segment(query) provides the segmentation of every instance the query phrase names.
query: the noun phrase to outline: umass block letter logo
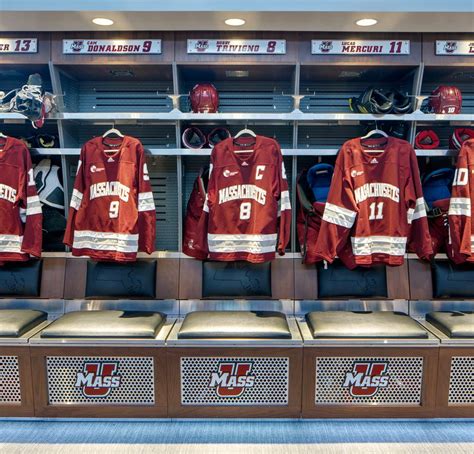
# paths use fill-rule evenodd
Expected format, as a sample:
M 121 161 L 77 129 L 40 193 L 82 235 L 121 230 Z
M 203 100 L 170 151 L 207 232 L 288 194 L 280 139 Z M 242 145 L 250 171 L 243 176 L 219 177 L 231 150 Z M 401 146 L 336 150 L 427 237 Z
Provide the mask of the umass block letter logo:
M 107 397 L 110 393 L 112 388 L 118 388 L 121 383 L 121 377 L 117 375 L 118 365 L 116 362 L 86 362 L 84 364 L 83 371 L 77 373 L 77 377 L 75 386 L 81 389 L 82 392 L 85 397 L 94 398 L 102 398 Z
M 246 388 L 250 388 L 254 386 L 255 376 L 251 374 L 253 364 L 250 362 L 221 362 L 218 366 L 218 371 L 211 373 L 211 377 L 209 386 L 215 389 L 218 396 L 223 398 L 240 397 L 244 392 Z
M 388 367 L 388 363 L 384 362 L 355 362 L 352 371 L 347 372 L 343 386 L 345 388 L 349 388 L 350 395 L 354 397 L 371 397 L 375 395 L 380 388 L 386 388 L 389 383 L 389 376 L 385 373 Z

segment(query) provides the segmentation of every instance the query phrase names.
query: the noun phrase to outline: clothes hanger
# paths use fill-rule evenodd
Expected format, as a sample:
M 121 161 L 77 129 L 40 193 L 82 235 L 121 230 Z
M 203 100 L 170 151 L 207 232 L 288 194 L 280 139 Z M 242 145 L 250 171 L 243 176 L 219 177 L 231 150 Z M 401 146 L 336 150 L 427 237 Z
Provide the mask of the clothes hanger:
M 361 141 L 367 139 L 368 139 L 377 134 L 383 136 L 383 137 L 388 139 L 388 134 L 384 131 L 378 128 L 377 123 L 375 127 L 375 128 L 370 131 L 365 135 L 361 137 L 360 138 Z M 383 152 L 386 150 L 382 149 L 366 149 L 363 151 L 370 153 L 378 153 Z
M 0 131 L 0 140 L 3 139 L 5 139 L 5 144 L 4 142 L 2 146 L 1 145 L 0 152 L 4 151 L 3 150 L 4 145 L 5 146 L 6 141 L 8 137 Z M 3 142 L 3 140 L 1 141 Z
M 236 139 L 246 134 L 256 139 L 257 135 L 254 131 L 245 127 L 245 128 L 241 130 L 234 136 L 233 141 L 233 142 L 238 144 L 238 142 L 236 142 Z M 251 153 L 255 150 L 251 149 L 246 149 L 242 150 L 234 150 L 234 153 Z M 252 143 L 248 145 L 254 145 L 255 141 Z
M 116 129 L 114 125 L 113 127 L 105 132 L 102 136 L 102 138 L 104 138 L 112 134 L 116 134 L 118 136 L 122 138 L 124 138 L 124 135 L 117 129 Z

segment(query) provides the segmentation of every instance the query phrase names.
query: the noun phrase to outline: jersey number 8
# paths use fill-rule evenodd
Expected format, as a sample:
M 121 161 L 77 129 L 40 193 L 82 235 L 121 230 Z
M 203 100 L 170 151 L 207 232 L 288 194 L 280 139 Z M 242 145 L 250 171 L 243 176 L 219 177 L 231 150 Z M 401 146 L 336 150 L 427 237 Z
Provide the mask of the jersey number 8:
M 249 202 L 242 202 L 240 206 L 240 219 L 242 220 L 246 220 L 250 219 L 251 215 L 251 203 Z

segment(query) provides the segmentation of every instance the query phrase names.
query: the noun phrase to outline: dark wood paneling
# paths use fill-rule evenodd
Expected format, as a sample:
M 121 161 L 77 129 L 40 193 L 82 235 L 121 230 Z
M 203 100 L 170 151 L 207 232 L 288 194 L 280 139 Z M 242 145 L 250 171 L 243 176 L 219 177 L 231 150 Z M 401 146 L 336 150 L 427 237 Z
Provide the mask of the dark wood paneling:
M 294 295 L 295 291 L 294 286 L 294 278 L 293 259 L 276 259 L 271 264 L 271 277 L 272 295 L 272 299 L 294 299 Z
M 324 348 L 304 347 L 303 374 L 302 418 L 385 418 L 418 417 L 435 417 L 435 409 L 438 359 L 438 348 L 346 348 Z M 336 356 L 351 357 L 371 357 L 381 356 L 385 357 L 394 356 L 399 357 L 424 357 L 422 393 L 422 403 L 418 406 L 372 405 L 315 405 L 315 361 L 317 357 L 338 357 Z
M 32 367 L 35 372 L 35 379 L 33 383 L 35 398 L 35 415 L 43 417 L 116 417 L 120 418 L 135 417 L 167 417 L 167 365 L 165 348 L 146 348 L 132 347 L 128 348 L 100 347 L 94 347 L 92 351 L 90 347 L 31 347 L 31 354 Z M 112 356 L 135 357 L 153 356 L 155 361 L 155 404 L 146 406 L 140 405 L 103 405 L 97 404 L 89 405 L 85 404 L 79 405 L 48 405 L 48 392 L 46 362 L 46 356 L 102 356 L 107 357 Z M 137 369 L 137 374 L 141 373 Z
M 300 259 L 294 259 L 295 285 L 295 299 L 298 300 L 313 299 L 317 299 L 318 295 L 317 288 L 318 290 L 317 281 L 317 269 L 315 265 L 306 265 L 302 263 Z
M 157 266 L 156 289 L 156 299 L 179 299 L 179 269 L 180 263 L 179 259 L 157 259 Z
M 38 38 L 38 53 L 16 54 L 0 54 L 0 64 L 26 64 L 30 65 L 35 64 L 47 64 L 51 57 L 51 37 L 50 33 L 26 32 L 20 32 L 16 33 L 0 33 L 0 38 Z
M 437 34 L 423 34 L 423 46 L 422 57 L 423 61 L 426 66 L 474 66 L 474 55 L 470 56 L 458 56 L 436 55 L 436 40 L 468 40 L 474 42 L 474 34 L 464 33 L 455 34 L 451 33 L 441 33 Z
M 436 416 L 445 418 L 457 417 L 474 418 L 474 403 L 470 405 L 453 405 L 448 404 L 451 367 L 451 361 L 453 356 L 474 356 L 474 347 L 460 348 L 439 348 L 439 355 L 438 380 L 437 387 Z
M 360 33 L 350 32 L 340 33 L 323 32 L 319 33 L 300 33 L 299 58 L 302 64 L 335 65 L 397 65 L 418 66 L 421 61 L 421 34 L 409 33 Z M 337 55 L 311 55 L 311 39 L 319 40 L 323 39 L 342 40 L 410 40 L 410 55 L 369 55 L 365 56 Z
M 83 299 L 85 295 L 87 272 L 87 259 L 75 258 L 66 259 L 66 267 L 64 289 L 64 299 Z
M 41 298 L 62 299 L 64 295 L 64 287 L 66 268 L 66 258 L 44 258 L 42 265 L 41 295 Z
M 394 267 L 387 266 L 386 268 L 387 286 L 388 298 L 393 299 L 410 299 L 409 286 L 409 282 L 408 265 L 406 260 L 403 265 Z
M 168 374 L 168 411 L 169 417 L 202 418 L 221 418 L 230 417 L 234 418 L 281 417 L 299 417 L 301 409 L 302 357 L 302 348 L 238 348 L 238 351 L 235 347 L 231 349 L 227 348 L 167 348 Z M 287 406 L 225 406 L 221 405 L 207 406 L 181 405 L 181 391 L 180 360 L 182 356 L 191 357 L 195 356 L 230 357 L 260 356 L 265 357 L 290 357 L 289 378 L 289 400 Z
M 180 299 L 202 299 L 202 262 L 199 260 L 189 258 L 189 259 L 184 258 L 180 260 L 179 296 Z
M 20 379 L 21 399 L 21 403 L 19 404 L 0 405 L 0 417 L 21 417 L 34 416 L 34 405 L 32 381 L 32 375 L 30 357 L 29 347 L 26 346 L 22 347 L 0 347 L 0 356 L 18 356 Z
M 173 33 L 169 32 L 153 32 L 135 31 L 119 32 L 115 31 L 105 32 L 80 31 L 68 33 L 56 33 L 52 34 L 51 50 L 51 58 L 55 64 L 94 64 L 98 65 L 125 64 L 148 64 L 171 63 L 174 58 L 174 52 Z M 162 53 L 158 55 L 89 55 L 85 54 L 79 55 L 64 55 L 62 52 L 62 40 L 65 39 L 162 39 Z
M 254 63 L 258 64 L 265 63 L 294 63 L 297 61 L 298 45 L 298 33 L 285 32 L 260 32 L 256 31 L 232 32 L 201 31 L 199 32 L 177 32 L 175 35 L 176 40 L 175 49 L 175 55 L 177 63 L 217 63 L 221 64 L 250 63 Z M 280 55 L 226 55 L 204 54 L 187 54 L 187 39 L 286 39 L 286 54 Z
M 409 272 L 410 300 L 425 300 L 433 298 L 433 291 L 431 271 L 430 263 L 415 259 L 408 260 Z

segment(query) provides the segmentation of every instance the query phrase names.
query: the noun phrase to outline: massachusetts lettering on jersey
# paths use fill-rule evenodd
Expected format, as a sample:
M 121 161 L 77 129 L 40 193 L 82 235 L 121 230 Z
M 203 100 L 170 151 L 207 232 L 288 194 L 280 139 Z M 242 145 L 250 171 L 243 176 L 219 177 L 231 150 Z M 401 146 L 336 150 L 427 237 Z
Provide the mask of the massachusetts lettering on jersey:
M 369 198 L 376 197 L 388 198 L 398 203 L 400 199 L 400 194 L 399 188 L 393 185 L 386 183 L 367 183 L 355 189 L 354 192 L 355 198 L 357 203 L 360 203 Z
M 90 200 L 92 200 L 100 197 L 113 196 L 118 196 L 122 201 L 127 202 L 129 201 L 130 188 L 121 183 L 117 181 L 112 181 L 110 182 L 106 181 L 91 185 L 90 190 Z
M 255 185 L 251 184 L 245 184 L 241 185 L 235 185 L 224 188 L 219 190 L 219 204 L 235 200 L 250 199 L 254 200 L 260 204 L 265 206 L 267 192 L 263 189 Z
M 15 204 L 17 193 L 16 189 L 4 184 L 0 184 L 0 199 L 3 199 L 8 201 Z

